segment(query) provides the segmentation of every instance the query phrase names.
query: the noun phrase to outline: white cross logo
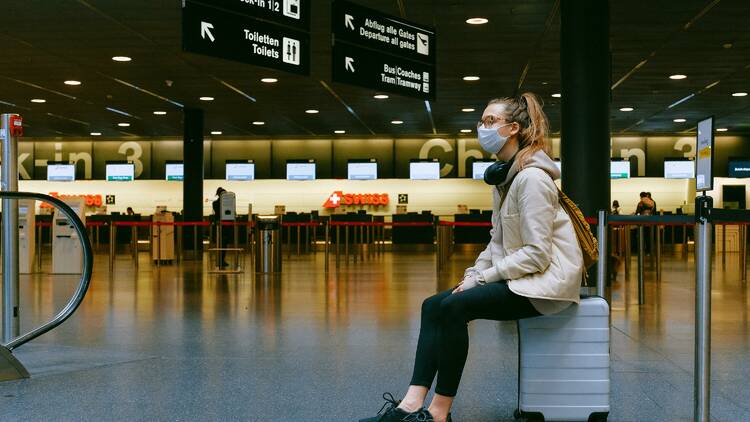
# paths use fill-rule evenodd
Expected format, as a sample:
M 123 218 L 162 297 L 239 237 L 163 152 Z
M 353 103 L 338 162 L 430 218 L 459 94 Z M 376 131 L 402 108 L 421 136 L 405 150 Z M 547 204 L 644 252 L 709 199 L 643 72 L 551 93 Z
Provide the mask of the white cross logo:
M 334 193 L 330 196 L 329 200 L 334 206 L 338 206 L 339 203 L 341 198 L 335 193 Z

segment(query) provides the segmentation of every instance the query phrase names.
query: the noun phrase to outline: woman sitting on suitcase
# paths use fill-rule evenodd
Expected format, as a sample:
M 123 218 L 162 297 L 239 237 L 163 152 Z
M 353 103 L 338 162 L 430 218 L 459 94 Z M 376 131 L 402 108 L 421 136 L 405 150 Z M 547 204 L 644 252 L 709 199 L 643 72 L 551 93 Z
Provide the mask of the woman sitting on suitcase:
M 455 288 L 427 298 L 422 305 L 420 331 L 413 374 L 406 396 L 398 402 L 387 392 L 384 396 L 386 402 L 377 416 L 362 421 L 394 422 L 399 421 L 451 421 L 450 410 L 455 398 L 467 356 L 469 340 L 467 323 L 478 318 L 502 321 L 515 320 L 559 312 L 579 300 L 583 258 L 571 220 L 559 203 L 557 186 L 553 182 L 561 175 L 549 154 L 548 121 L 536 96 L 525 92 L 521 97 L 496 99 L 489 102 L 477 127 L 479 142 L 486 152 L 497 155 L 499 161 L 486 170 L 485 181 L 492 186 L 493 205 L 491 240 L 472 267 L 466 269 L 463 280 Z M 435 396 L 428 408 L 424 407 L 425 398 L 436 376 Z

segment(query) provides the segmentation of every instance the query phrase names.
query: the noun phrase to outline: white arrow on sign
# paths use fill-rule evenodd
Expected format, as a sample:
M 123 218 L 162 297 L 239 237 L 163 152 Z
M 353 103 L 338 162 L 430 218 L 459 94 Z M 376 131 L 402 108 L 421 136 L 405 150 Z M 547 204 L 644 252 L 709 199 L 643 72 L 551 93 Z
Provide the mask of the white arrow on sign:
M 355 72 L 354 65 L 353 67 L 354 59 L 350 57 L 345 57 L 345 68 L 350 71 L 353 72 Z
M 350 30 L 355 30 L 355 28 L 353 22 L 353 16 L 348 14 L 345 14 L 345 26 L 349 27 L 352 29 Z
M 210 30 L 214 28 L 214 27 L 211 23 L 205 22 L 201 22 L 201 36 L 204 40 L 205 39 L 207 35 L 211 42 L 212 42 L 216 41 Z

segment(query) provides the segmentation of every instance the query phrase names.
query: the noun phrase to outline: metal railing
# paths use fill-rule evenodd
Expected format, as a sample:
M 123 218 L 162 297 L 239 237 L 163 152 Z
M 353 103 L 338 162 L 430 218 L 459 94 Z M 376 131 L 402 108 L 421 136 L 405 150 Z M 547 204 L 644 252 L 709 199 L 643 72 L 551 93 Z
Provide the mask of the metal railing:
M 25 192 L 0 192 L 0 198 L 16 199 L 33 199 L 52 204 L 64 214 L 72 224 L 83 246 L 83 264 L 81 277 L 77 287 L 72 297 L 62 310 L 49 321 L 14 339 L 1 345 L 10 351 L 48 332 L 61 324 L 73 314 L 82 302 L 90 284 L 93 268 L 93 253 L 91 244 L 86 232 L 86 228 L 76 214 L 74 210 L 61 200 L 44 194 Z M 5 314 L 10 310 L 4 308 Z

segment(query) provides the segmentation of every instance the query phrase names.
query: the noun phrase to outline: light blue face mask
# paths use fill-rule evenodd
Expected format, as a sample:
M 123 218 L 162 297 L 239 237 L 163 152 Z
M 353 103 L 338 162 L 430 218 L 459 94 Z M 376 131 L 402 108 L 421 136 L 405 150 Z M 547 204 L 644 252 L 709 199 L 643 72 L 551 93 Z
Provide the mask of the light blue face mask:
M 483 124 L 477 128 L 478 140 L 482 148 L 487 152 L 491 154 L 496 154 L 500 151 L 507 141 L 508 137 L 499 134 L 498 129 L 513 123 L 507 123 L 495 128 L 485 128 Z

